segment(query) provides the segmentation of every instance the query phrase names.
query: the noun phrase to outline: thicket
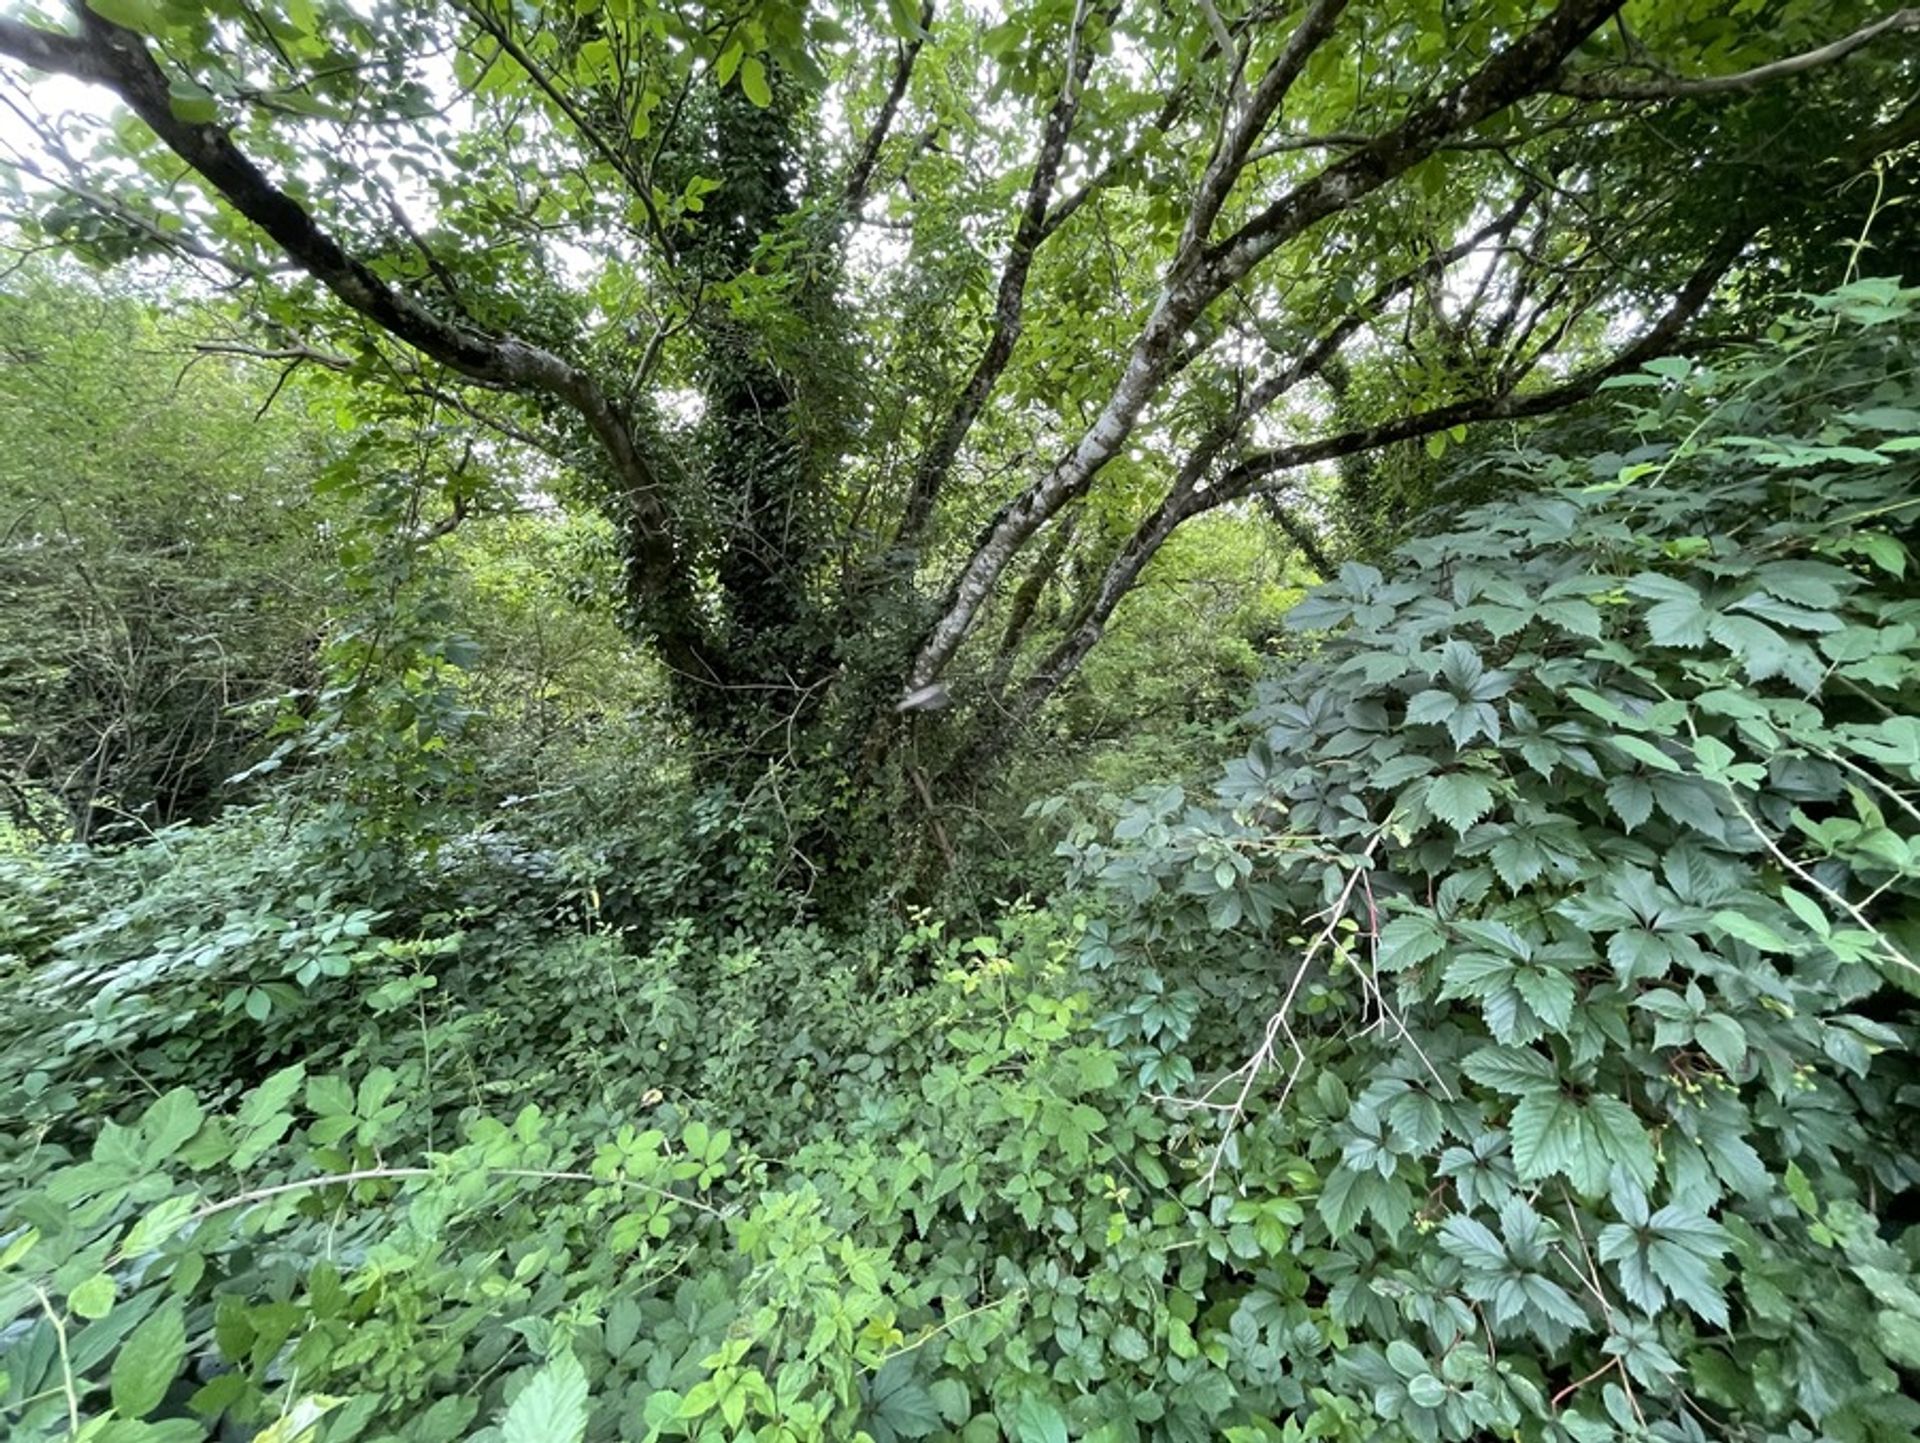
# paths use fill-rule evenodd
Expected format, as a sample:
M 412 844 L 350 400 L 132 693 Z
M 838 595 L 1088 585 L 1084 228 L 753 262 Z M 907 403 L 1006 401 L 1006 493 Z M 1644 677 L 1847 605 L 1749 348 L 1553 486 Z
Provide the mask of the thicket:
M 331 648 L 332 695 L 284 757 L 297 780 L 219 818 L 116 850 L 47 847 L 0 863 L 0 1426 L 10 1438 L 348 1440 L 850 1439 L 1077 1440 L 1907 1438 L 1920 1429 L 1920 1243 L 1911 1002 L 1920 937 L 1920 606 L 1910 546 L 1920 511 L 1920 292 L 1865 280 L 1815 302 L 1759 345 L 1623 375 L 1601 398 L 1607 449 L 1576 449 L 1545 428 L 1474 450 L 1506 495 L 1315 591 L 1289 614 L 1303 653 L 1266 680 L 1239 758 L 1208 782 L 1153 788 L 1096 825 L 1080 792 L 1034 808 L 1068 834 L 1049 899 L 961 928 L 930 914 L 825 912 L 789 846 L 777 788 L 730 796 L 650 760 L 548 750 L 538 793 L 504 795 L 499 730 L 436 609 L 470 580 L 375 594 L 415 628 L 389 649 Z

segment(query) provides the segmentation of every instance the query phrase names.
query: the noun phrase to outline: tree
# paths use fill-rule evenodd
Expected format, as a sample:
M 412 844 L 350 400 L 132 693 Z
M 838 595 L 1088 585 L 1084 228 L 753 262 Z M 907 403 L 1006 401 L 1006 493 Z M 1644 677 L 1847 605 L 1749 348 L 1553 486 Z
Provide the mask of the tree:
M 1865 173 L 1899 186 L 1920 122 L 1913 94 L 1920 12 L 1853 0 L 1773 0 L 1736 21 L 1716 5 L 1582 0 L 1339 0 L 1163 7 L 1029 0 L 981 35 L 971 16 L 907 4 L 589 0 L 562 6 L 301 0 L 273 13 L 239 0 L 97 0 L 70 16 L 0 20 L 0 55 L 110 89 L 139 121 L 78 131 L 13 101 L 38 136 L 16 156 L 37 233 L 120 251 L 169 252 L 231 289 L 259 324 L 263 359 L 335 365 L 365 384 L 540 446 L 621 529 L 628 619 L 669 670 L 692 722 L 756 764 L 789 755 L 867 778 L 909 737 L 956 778 L 978 773 L 1075 672 L 1170 536 L 1197 515 L 1255 501 L 1311 554 L 1319 550 L 1313 468 L 1568 405 L 1712 324 L 1712 301 L 1839 270 L 1872 199 L 1836 188 Z M 1090 507 L 1123 526 L 1079 527 Z

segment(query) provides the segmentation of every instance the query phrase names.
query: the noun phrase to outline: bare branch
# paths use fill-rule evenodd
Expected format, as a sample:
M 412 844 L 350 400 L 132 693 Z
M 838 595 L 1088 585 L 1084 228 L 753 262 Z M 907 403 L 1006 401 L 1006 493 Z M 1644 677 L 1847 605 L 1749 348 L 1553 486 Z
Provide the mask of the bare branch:
M 1585 99 L 1656 101 L 1740 92 L 1837 62 L 1885 35 L 1920 30 L 1920 8 L 1905 8 L 1821 47 L 1737 73 L 1718 76 L 1635 81 L 1608 74 L 1563 73 L 1551 88 L 1558 93 Z
M 313 363 L 335 371 L 348 371 L 354 363 L 347 357 L 301 345 L 270 348 L 262 348 L 234 342 L 209 342 L 197 342 L 192 349 L 198 353 L 208 355 L 221 355 L 273 362 Z

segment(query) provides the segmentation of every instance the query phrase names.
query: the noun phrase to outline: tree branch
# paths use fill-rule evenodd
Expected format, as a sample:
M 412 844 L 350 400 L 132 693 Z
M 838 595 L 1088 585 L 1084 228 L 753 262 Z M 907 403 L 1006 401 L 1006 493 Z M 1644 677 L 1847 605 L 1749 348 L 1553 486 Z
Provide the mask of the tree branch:
M 1047 236 L 1047 210 L 1077 113 L 1082 89 L 1094 59 L 1094 47 L 1083 43 L 1083 30 L 1090 13 L 1087 0 L 1080 0 L 1068 38 L 1068 56 L 1061 90 L 1049 113 L 1028 190 L 998 285 L 990 337 L 943 425 L 919 457 L 912 476 L 905 511 L 895 540 L 895 551 L 914 547 L 930 519 L 939 494 L 967 436 L 1011 358 L 1022 329 L 1025 289 L 1037 248 Z
M 1531 417 L 1558 411 L 1594 395 L 1603 381 L 1668 351 L 1711 296 L 1713 288 L 1737 256 L 1745 237 L 1729 239 L 1688 279 L 1664 315 L 1637 340 L 1604 363 L 1563 384 L 1525 396 L 1485 394 L 1376 425 L 1249 456 L 1204 490 L 1198 484 L 1225 441 L 1191 457 L 1161 505 L 1142 523 L 1103 576 L 1093 598 L 1055 648 L 1022 685 L 1002 727 L 970 754 L 968 764 L 976 768 L 1003 749 L 1016 729 L 1059 689 L 1103 636 L 1105 625 L 1158 550 L 1189 518 L 1250 494 L 1264 494 L 1266 477 L 1314 463 L 1335 460 L 1478 421 Z M 1302 546 L 1317 569 L 1326 570 L 1332 562 L 1316 547 Z M 1283 510 L 1276 516 L 1299 545 L 1300 539 Z
M 915 64 L 932 25 L 935 13 L 934 0 L 924 0 L 919 17 L 919 32 L 899 50 L 891 84 L 878 114 L 847 177 L 843 192 L 843 205 L 848 212 L 857 215 L 865 200 L 881 153 L 908 87 Z
M 1840 61 L 1868 44 L 1888 34 L 1920 30 L 1920 8 L 1904 8 L 1824 46 L 1744 71 L 1720 76 L 1639 81 L 1624 80 L 1612 75 L 1568 73 L 1559 77 L 1552 88 L 1556 93 L 1587 99 L 1654 101 L 1731 93 L 1746 90 Z
M 300 203 L 277 186 L 236 146 L 220 124 L 183 121 L 173 112 L 167 79 L 139 35 L 83 9 L 78 38 L 0 19 L 0 53 L 37 67 L 104 85 L 118 95 L 162 141 L 241 215 L 259 227 L 297 264 L 349 308 L 408 345 L 469 378 L 506 388 L 544 393 L 565 403 L 583 418 L 631 496 L 641 547 L 637 558 L 650 588 L 666 587 L 675 569 L 667 515 L 655 476 L 626 421 L 591 377 L 556 354 L 510 335 L 495 336 L 449 322 L 390 285 L 341 246 Z
M 1560 69 L 1566 58 L 1624 0 L 1568 0 L 1527 35 L 1493 55 L 1472 75 L 1364 148 L 1338 161 L 1261 212 L 1227 240 L 1208 246 L 1205 239 L 1266 119 L 1312 51 L 1324 40 L 1345 0 L 1317 0 L 1256 90 L 1247 114 L 1261 123 L 1230 129 L 1212 158 L 1162 292 L 1099 416 L 1072 451 L 992 520 L 952 585 L 941 613 L 926 634 L 909 676 L 909 693 L 930 686 L 959 649 L 1014 554 L 1067 501 L 1079 494 L 1122 446 L 1182 352 L 1180 341 L 1205 310 L 1277 247 L 1354 204 L 1438 150 L 1451 136 L 1486 119 L 1538 88 Z

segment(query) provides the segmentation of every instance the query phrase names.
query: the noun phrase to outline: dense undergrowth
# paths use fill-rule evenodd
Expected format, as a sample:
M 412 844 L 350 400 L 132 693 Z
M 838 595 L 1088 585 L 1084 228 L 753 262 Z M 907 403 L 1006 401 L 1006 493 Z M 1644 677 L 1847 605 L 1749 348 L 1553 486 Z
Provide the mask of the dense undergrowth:
M 117 852 L 47 849 L 0 861 L 0 1430 L 19 1440 L 556 1440 L 1065 1439 L 1906 1438 L 1920 1431 L 1920 1193 L 1910 1004 L 1920 943 L 1920 602 L 1909 544 L 1920 509 L 1920 294 L 1862 281 L 1749 352 L 1627 376 L 1608 394 L 1614 450 L 1589 457 L 1528 436 L 1498 458 L 1519 498 L 1460 516 L 1379 567 L 1351 566 L 1292 613 L 1314 654 L 1266 681 L 1244 757 L 1207 785 L 1157 788 L 1103 823 L 1073 825 L 1054 897 L 961 929 L 926 915 L 817 916 L 749 809 L 682 796 L 656 813 L 537 802 L 479 819 L 437 814 L 431 847 L 309 784 Z

